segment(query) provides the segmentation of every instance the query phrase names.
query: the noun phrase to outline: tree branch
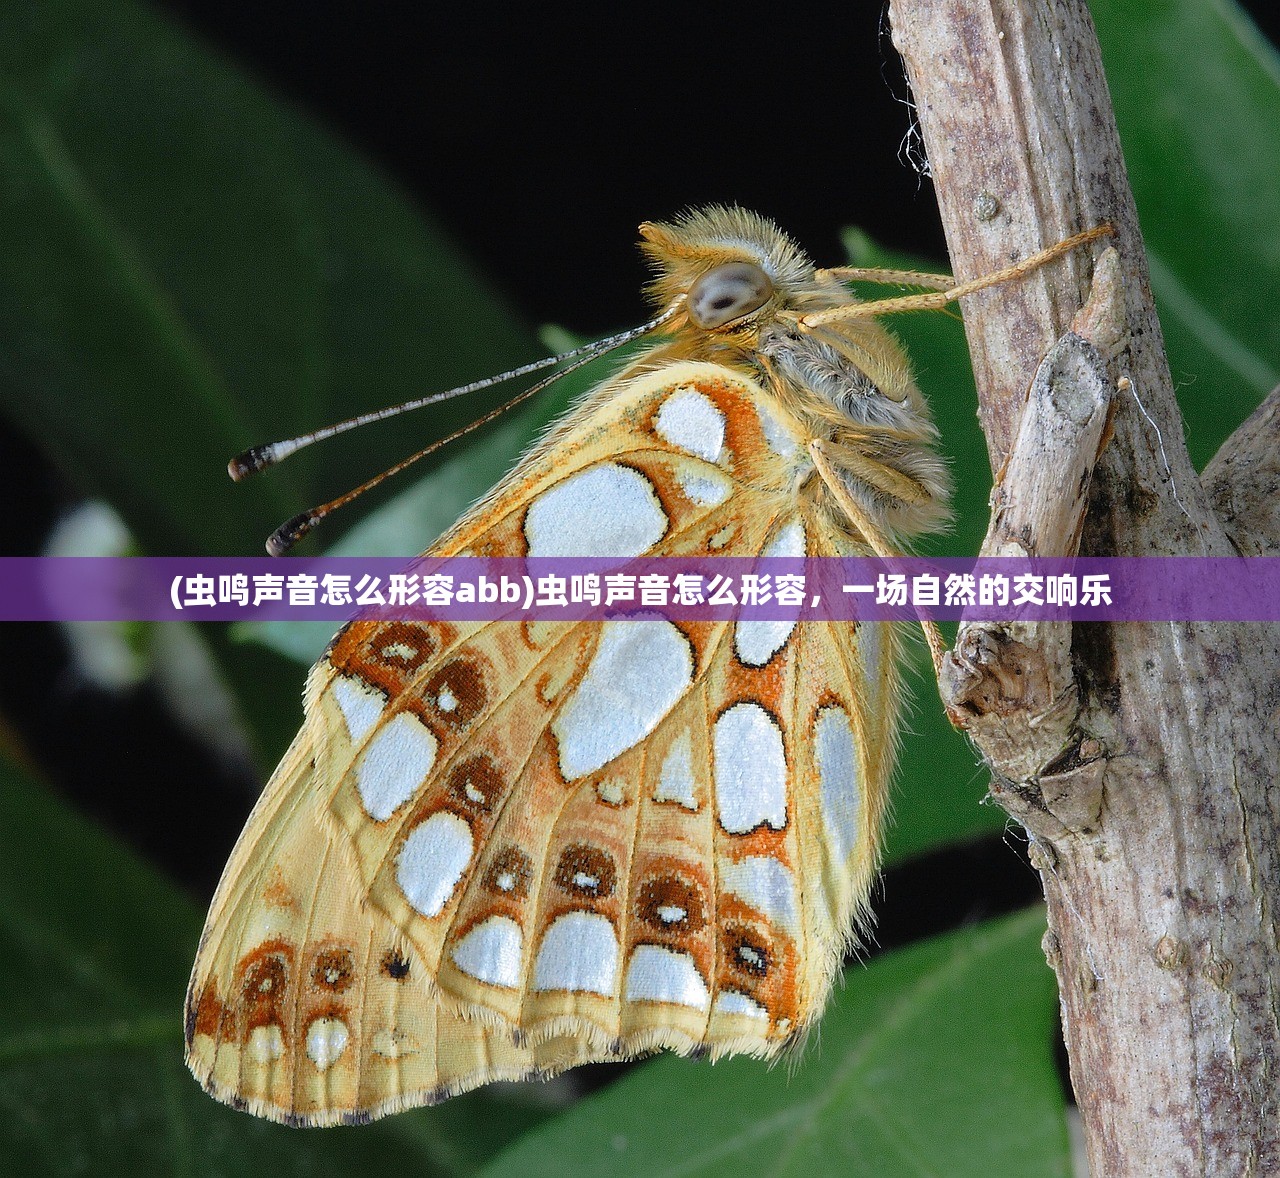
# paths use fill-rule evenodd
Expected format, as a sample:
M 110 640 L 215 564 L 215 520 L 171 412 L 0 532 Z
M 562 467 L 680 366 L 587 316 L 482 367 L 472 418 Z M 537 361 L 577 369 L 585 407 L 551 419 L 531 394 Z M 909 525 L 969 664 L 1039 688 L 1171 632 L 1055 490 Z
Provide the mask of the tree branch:
M 1048 902 L 1047 955 L 1057 974 L 1073 1081 L 1095 1174 L 1280 1173 L 1280 1112 L 1274 1062 L 1280 1055 L 1280 959 L 1275 916 L 1280 899 L 1280 798 L 1272 787 L 1280 754 L 1280 635 L 1275 627 L 1211 624 L 1092 624 L 1018 631 L 1015 626 L 966 628 L 940 685 L 950 712 L 968 727 L 994 770 L 993 795 L 1027 826 Z M 984 554 L 1015 540 L 1041 555 L 1072 552 L 1123 555 L 1223 555 L 1252 550 L 1274 528 L 1274 460 L 1275 409 L 1244 429 L 1201 487 L 1187 456 L 1151 295 L 1142 244 L 1091 21 L 1082 0 L 890 0 L 895 41 L 906 62 L 957 276 L 967 280 L 1104 220 L 1115 226 L 1120 266 L 1116 313 L 1129 335 L 1090 355 L 1067 331 L 1085 293 L 1090 259 L 1081 255 L 965 301 L 966 323 L 999 498 Z M 1056 413 L 1044 389 L 1057 372 L 1086 403 L 1099 383 L 1115 393 L 1106 425 L 1112 435 L 1088 481 L 1087 502 L 1071 490 L 1057 503 L 1045 461 L 1067 461 L 1087 479 L 1091 431 Z
M 1117 252 L 1109 248 L 1100 259 L 1090 302 L 1041 363 L 1030 388 L 1013 448 L 991 495 L 992 515 L 982 554 L 1000 557 L 1073 555 L 1078 549 L 1094 467 L 1110 436 L 1114 387 L 1107 371 L 1107 358 L 1124 335 Z M 1029 777 L 1059 757 L 1078 718 L 1079 700 L 1071 658 L 1071 624 L 1059 622 L 1017 622 L 962 625 L 955 652 L 944 657 L 939 686 L 952 723 L 967 729 L 992 760 L 1014 779 Z M 992 788 L 998 799 L 1032 831 L 1049 836 L 1080 827 L 1087 816 L 1070 800 L 1060 815 L 1020 793 Z
M 1241 554 L 1249 556 L 1280 556 L 1280 387 L 1277 387 L 1223 445 L 1205 471 L 1201 481 L 1234 546 Z

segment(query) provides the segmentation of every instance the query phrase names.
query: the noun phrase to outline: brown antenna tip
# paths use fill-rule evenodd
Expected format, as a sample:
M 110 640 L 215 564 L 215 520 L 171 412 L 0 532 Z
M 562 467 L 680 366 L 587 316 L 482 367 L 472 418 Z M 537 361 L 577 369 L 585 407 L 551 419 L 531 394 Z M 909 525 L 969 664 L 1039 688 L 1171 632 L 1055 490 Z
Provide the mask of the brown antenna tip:
M 308 534 L 321 517 L 313 511 L 308 511 L 295 516 L 278 527 L 266 540 L 266 550 L 272 556 L 281 556 Z
M 271 462 L 270 451 L 272 447 L 254 447 L 232 458 L 229 462 L 227 468 L 231 479 L 236 482 L 242 481 L 251 475 L 261 470 Z

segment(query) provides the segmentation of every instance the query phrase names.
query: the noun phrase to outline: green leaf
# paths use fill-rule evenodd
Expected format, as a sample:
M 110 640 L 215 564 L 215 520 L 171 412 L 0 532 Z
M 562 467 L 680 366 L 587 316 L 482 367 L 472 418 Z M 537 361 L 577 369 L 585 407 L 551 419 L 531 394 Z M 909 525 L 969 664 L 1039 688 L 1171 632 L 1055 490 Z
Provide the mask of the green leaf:
M 273 1125 L 222 1106 L 203 1093 L 182 1061 L 182 1008 L 186 981 L 200 929 L 200 915 L 186 896 L 0 757 L 0 958 L 6 964 L 0 1004 L 0 1157 L 12 1173 L 361 1174 L 366 1168 L 426 1175 L 468 1173 L 546 1114 L 524 1088 L 501 1087 L 393 1118 L 362 1130 L 300 1131 Z
M 252 552 L 275 525 L 475 417 L 478 403 L 469 398 L 362 433 L 358 443 L 300 455 L 245 487 L 235 487 L 224 473 L 228 457 L 248 447 L 497 371 L 538 354 L 536 344 L 435 227 L 373 170 L 294 111 L 267 98 L 238 72 L 147 9 L 124 0 L 64 0 L 55 4 L 0 5 L 0 161 L 5 177 L 6 249 L 0 257 L 0 406 L 83 487 L 111 501 L 150 554 Z M 501 469 L 473 453 L 478 480 Z
M 1266 312 L 1280 283 L 1280 185 L 1280 57 L 1232 0 L 1092 0 L 1090 7 L 1099 32 L 1109 84 L 1150 261 L 1152 279 L 1193 460 L 1201 468 L 1268 390 L 1280 382 L 1280 317 Z
M 866 968 L 852 968 L 797 1067 L 765 1068 L 757 1061 L 736 1057 L 713 1067 L 668 1056 L 645 1064 L 623 1080 L 520 1139 L 485 1171 L 487 1178 L 571 1174 L 665 1178 L 676 1175 L 947 1175 L 953 1178 L 1011 1173 L 1034 1178 L 1070 1173 L 1063 1096 L 1050 1049 L 1055 1026 L 1055 985 L 1039 947 L 1044 912 L 1039 908 L 877 958 Z

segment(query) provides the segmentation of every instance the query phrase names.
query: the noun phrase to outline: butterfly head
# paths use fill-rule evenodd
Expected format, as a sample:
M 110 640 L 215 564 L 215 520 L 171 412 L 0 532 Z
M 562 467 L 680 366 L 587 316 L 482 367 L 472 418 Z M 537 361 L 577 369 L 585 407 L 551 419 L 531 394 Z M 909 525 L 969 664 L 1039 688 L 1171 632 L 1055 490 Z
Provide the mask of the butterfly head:
M 798 247 L 768 219 L 739 207 L 714 206 L 689 212 L 670 223 L 647 222 L 640 227 L 641 247 L 657 271 L 647 293 L 659 306 L 666 307 L 683 297 L 686 321 L 690 330 L 730 339 L 754 334 L 814 282 L 814 266 Z

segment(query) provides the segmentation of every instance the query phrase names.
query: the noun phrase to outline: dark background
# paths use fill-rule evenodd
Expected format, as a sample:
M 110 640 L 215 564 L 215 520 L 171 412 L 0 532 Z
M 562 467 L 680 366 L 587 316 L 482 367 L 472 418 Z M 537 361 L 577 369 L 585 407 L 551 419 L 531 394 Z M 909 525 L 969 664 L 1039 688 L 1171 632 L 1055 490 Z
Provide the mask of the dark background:
M 647 5 L 557 14 L 543 6 L 449 8 L 406 0 L 347 3 L 293 0 L 168 0 L 160 6 L 377 163 L 450 232 L 529 324 L 554 322 L 591 337 L 638 321 L 644 272 L 634 245 L 636 224 L 710 201 L 736 201 L 771 215 L 820 261 L 836 263 L 844 256 L 829 210 L 836 207 L 884 244 L 941 259 L 945 254 L 931 187 L 912 164 L 907 91 L 882 10 L 873 5 Z M 59 632 L 44 625 L 6 628 L 7 655 L 31 671 L 4 688 L 0 712 L 56 786 L 171 872 L 198 897 L 207 898 L 260 779 L 253 769 L 222 764 L 177 730 L 147 688 L 111 698 L 73 681 Z M 1039 894 L 1035 876 L 1018 857 L 981 843 L 941 853 L 895 872 L 877 905 L 882 944 L 891 944 L 1025 903 Z M 0 428 L 0 461 L 15 492 L 0 552 L 36 554 L 52 521 L 78 498 L 28 442 Z M 1280 13 L 1266 0 L 1245 3 L 1274 41 L 1280 30 Z M 1141 68 L 1141 46 L 1127 62 L 1108 61 L 1108 69 Z M 178 840 L 177 831 L 195 825 L 202 838 Z M 851 98 L 860 114 L 850 127 Z
M 210 0 L 166 0 L 164 6 L 219 44 L 382 165 L 434 213 L 533 321 L 561 323 L 591 335 L 634 321 L 641 307 L 636 292 L 644 273 L 634 245 L 637 224 L 711 201 L 734 201 L 770 215 L 818 258 L 843 256 L 830 212 L 833 197 L 852 218 L 890 244 L 942 256 L 942 238 L 929 186 L 896 161 L 909 121 L 905 83 L 882 16 L 873 5 L 831 5 L 826 12 L 755 3 L 603 5 L 557 14 L 555 6 L 443 5 L 394 0 L 370 3 Z M 867 106 L 850 128 L 850 96 Z

